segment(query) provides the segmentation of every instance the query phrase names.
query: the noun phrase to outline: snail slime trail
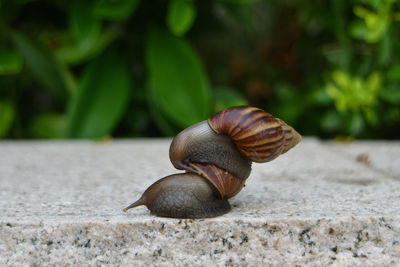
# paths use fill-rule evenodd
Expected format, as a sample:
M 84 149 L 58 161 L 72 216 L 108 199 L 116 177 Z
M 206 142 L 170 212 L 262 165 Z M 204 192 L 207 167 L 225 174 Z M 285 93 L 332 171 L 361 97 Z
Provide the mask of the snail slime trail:
M 258 108 L 246 106 L 237 106 L 220 111 L 207 120 L 193 125 L 180 132 L 172 141 L 169 152 L 170 159 L 175 168 L 186 171 L 185 173 L 174 174 L 163 178 L 151 185 L 137 201 L 125 208 L 124 212 L 131 208 L 144 205 L 154 214 L 161 217 L 184 218 L 205 218 L 218 216 L 228 212 L 232 208 L 227 200 L 240 192 L 250 174 L 252 162 L 262 163 L 270 161 L 289 150 L 301 141 L 301 136 L 290 126 L 281 120 Z

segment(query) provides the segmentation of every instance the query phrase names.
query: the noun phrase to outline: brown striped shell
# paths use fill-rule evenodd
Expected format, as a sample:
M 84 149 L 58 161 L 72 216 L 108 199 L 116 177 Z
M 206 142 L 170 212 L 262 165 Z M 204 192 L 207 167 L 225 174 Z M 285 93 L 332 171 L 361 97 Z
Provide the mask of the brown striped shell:
M 234 176 L 227 171 L 220 168 L 215 165 L 211 164 L 203 163 L 189 163 L 193 168 L 198 171 L 198 173 L 204 177 L 214 185 L 218 190 L 220 194 L 222 199 L 228 199 L 234 196 L 241 191 L 244 185 L 245 181 Z
M 260 163 L 270 161 L 287 151 L 301 141 L 301 136 L 291 127 L 281 120 L 262 110 L 254 107 L 242 106 L 228 108 L 221 111 L 208 119 L 209 126 L 218 134 L 229 136 L 233 141 L 241 152 L 252 161 Z

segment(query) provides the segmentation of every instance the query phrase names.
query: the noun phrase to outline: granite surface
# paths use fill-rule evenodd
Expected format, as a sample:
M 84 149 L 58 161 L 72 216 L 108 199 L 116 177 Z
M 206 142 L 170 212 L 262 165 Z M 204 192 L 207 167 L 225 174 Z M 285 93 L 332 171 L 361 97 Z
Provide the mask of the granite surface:
M 227 214 L 213 219 L 189 220 L 159 218 L 152 215 L 144 206 L 123 213 L 121 209 L 138 198 L 147 187 L 161 177 L 179 172 L 173 168 L 168 158 L 169 139 L 156 139 L 122 140 L 100 143 L 85 141 L 63 142 L 0 142 L 0 266 L 87 265 L 154 265 L 209 266 L 311 265 L 394 266 L 400 263 L 400 142 L 355 142 L 347 145 L 306 138 L 298 146 L 270 163 L 253 165 L 253 171 L 242 191 L 230 201 L 234 208 Z

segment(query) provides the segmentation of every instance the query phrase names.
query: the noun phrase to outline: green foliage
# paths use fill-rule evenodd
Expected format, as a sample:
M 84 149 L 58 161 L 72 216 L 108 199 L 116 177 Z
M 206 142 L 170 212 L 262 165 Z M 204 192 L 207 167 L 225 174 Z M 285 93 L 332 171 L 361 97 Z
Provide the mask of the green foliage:
M 22 68 L 23 62 L 22 56 L 16 51 L 4 48 L 5 47 L 0 47 L 0 75 L 9 74 L 13 74 L 18 73 L 20 72 Z
M 190 0 L 146 1 L 134 0 L 42 1 L 44 0 L 1 1 L 0 18 L 0 138 L 102 138 L 106 136 L 126 137 L 174 135 L 183 128 L 207 118 L 212 113 L 233 105 L 252 105 L 260 107 L 281 118 L 305 135 L 316 135 L 321 137 L 400 138 L 400 3 L 395 0 L 332 0 L 311 2 L 303 0 L 232 0 L 200 1 Z
M 361 21 L 356 21 L 353 25 L 352 31 L 352 35 L 356 38 L 363 39 L 367 42 L 374 43 L 380 41 L 390 25 L 391 15 L 391 10 L 392 4 L 394 4 L 396 0 L 384 0 L 376 2 L 370 1 L 372 5 L 376 7 L 377 11 L 371 11 L 371 10 L 360 5 L 356 5 L 354 8 L 354 14 L 363 20 Z
M 194 5 L 191 1 L 187 0 L 170 0 L 167 13 L 167 24 L 171 32 L 178 36 L 184 35 L 189 29 L 193 23 L 196 15 L 196 10 Z
M 118 120 L 122 115 L 129 100 L 130 91 L 132 90 L 132 84 L 129 70 L 127 65 L 118 53 L 112 51 L 104 54 L 88 65 L 82 74 L 79 84 L 78 92 L 71 100 L 69 104 L 67 136 L 71 138 L 99 138 L 108 134 L 115 126 Z
M 86 61 L 99 54 L 116 38 L 116 34 L 113 31 L 107 30 L 102 31 L 102 24 L 100 19 L 91 11 L 93 7 L 90 1 L 84 1 L 76 0 L 71 3 L 68 21 L 69 25 L 68 32 L 63 35 L 65 35 L 61 47 L 56 49 L 56 55 L 63 63 L 75 65 Z M 104 1 L 99 1 L 99 3 L 104 3 Z
M 329 82 L 326 89 L 328 94 L 334 101 L 337 110 L 341 113 L 345 114 L 350 113 L 352 122 L 348 125 L 349 129 L 349 132 L 355 135 L 359 133 L 363 130 L 365 121 L 373 126 L 378 123 L 378 117 L 376 108 L 378 103 L 378 95 L 381 88 L 381 74 L 374 72 L 365 80 L 360 77 L 349 77 L 347 73 L 338 70 L 332 73 L 332 82 Z M 360 116 L 363 114 L 364 118 Z
M 377 103 L 377 96 L 381 87 L 381 76 L 377 73 L 372 73 L 365 81 L 360 77 L 349 77 L 347 73 L 340 71 L 336 71 L 332 73 L 332 83 L 328 83 L 327 87 L 327 91 L 328 95 L 334 99 L 337 110 L 341 112 L 354 111 L 358 111 L 363 110 L 374 107 Z
M 15 114 L 14 106 L 11 101 L 7 100 L 1 100 L 0 98 L 0 138 L 2 138 L 6 136 L 10 128 L 14 118 Z
M 154 30 L 150 30 L 146 52 L 146 60 L 149 76 L 149 80 L 152 99 L 160 109 L 159 111 L 169 118 L 180 127 L 186 127 L 207 117 L 210 113 L 210 90 L 207 78 L 199 60 L 190 45 L 183 39 L 176 38 L 167 32 L 152 29 Z
M 141 0 L 97 0 L 93 8 L 93 15 L 99 18 L 109 19 L 116 20 L 126 19 L 137 7 L 140 1 Z
M 31 133 L 34 138 L 47 139 L 58 139 L 65 138 L 66 129 L 67 125 L 65 116 L 61 114 L 51 113 L 46 113 L 36 117 L 33 121 L 31 127 Z
M 215 88 L 213 97 L 215 100 L 215 106 L 213 111 L 216 113 L 217 112 L 226 108 L 234 106 L 248 105 L 249 104 L 247 100 L 240 94 L 235 90 L 232 88 L 222 86 L 218 86 L 220 87 Z
M 23 56 L 26 65 L 35 77 L 43 86 L 46 89 L 55 97 L 59 100 L 65 99 L 68 91 L 70 92 L 74 91 L 73 86 L 68 77 L 68 70 L 63 65 L 59 64 L 49 51 L 46 50 L 38 44 L 31 40 L 26 36 L 20 33 L 12 32 L 12 37 L 18 49 Z

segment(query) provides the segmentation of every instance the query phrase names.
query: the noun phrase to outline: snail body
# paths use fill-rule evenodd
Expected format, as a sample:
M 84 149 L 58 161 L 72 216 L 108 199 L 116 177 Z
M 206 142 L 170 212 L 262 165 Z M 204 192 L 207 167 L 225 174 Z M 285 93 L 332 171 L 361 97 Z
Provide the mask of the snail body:
M 251 161 L 242 154 L 239 151 L 232 140 L 228 136 L 217 134 L 209 125 L 208 121 L 203 121 L 187 128 L 178 134 L 172 141 L 169 152 L 171 161 L 175 168 L 199 173 L 199 171 L 189 164 L 194 162 L 201 163 L 208 163 L 216 165 L 225 170 L 242 179 L 247 179 L 251 171 Z
M 145 191 L 140 199 L 124 209 L 124 211 L 142 205 L 146 205 L 150 209 L 152 213 L 162 217 L 187 218 L 202 218 L 218 216 L 228 212 L 231 208 L 229 203 L 226 199 L 222 199 L 216 189 L 204 178 L 197 174 L 188 172 L 179 174 L 170 175 L 159 180 L 152 185 Z
M 163 217 L 186 218 L 199 218 L 214 217 L 226 213 L 231 209 L 228 199 L 237 194 L 243 187 L 246 180 L 250 176 L 252 162 L 258 163 L 271 161 L 291 148 L 301 141 L 301 137 L 296 131 L 281 120 L 258 108 L 243 106 L 239 106 L 226 109 L 215 114 L 207 120 L 193 125 L 180 132 L 173 140 L 170 147 L 170 159 L 175 168 L 185 170 L 186 173 L 171 175 L 161 179 L 153 184 L 145 191 L 140 199 L 127 207 L 124 211 L 140 205 L 146 205 L 152 213 Z

